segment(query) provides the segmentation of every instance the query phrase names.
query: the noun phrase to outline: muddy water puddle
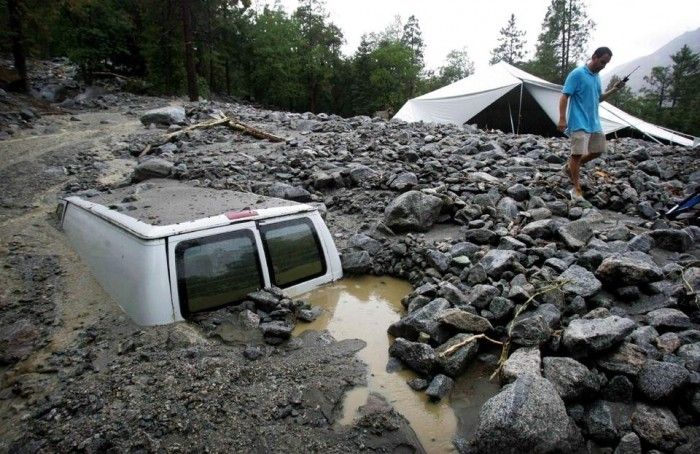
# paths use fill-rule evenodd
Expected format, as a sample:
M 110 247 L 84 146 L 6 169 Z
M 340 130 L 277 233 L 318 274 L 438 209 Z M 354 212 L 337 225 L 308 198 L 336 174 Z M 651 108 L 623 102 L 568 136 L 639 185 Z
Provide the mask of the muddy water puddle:
M 439 402 L 431 402 L 424 393 L 413 391 L 406 382 L 418 375 L 406 369 L 391 372 L 387 371 L 389 356 L 388 352 L 392 339 L 387 333 L 388 326 L 399 319 L 405 311 L 399 301 L 413 289 L 407 282 L 395 278 L 366 276 L 358 278 L 348 278 L 302 296 L 304 300 L 322 308 L 323 312 L 313 323 L 297 325 L 294 335 L 310 330 L 328 330 L 337 340 L 348 339 L 363 339 L 368 345 L 357 354 L 368 366 L 367 386 L 354 388 L 345 395 L 344 412 L 339 424 L 351 425 L 360 406 L 364 405 L 370 393 L 379 393 L 401 414 L 407 419 L 428 453 L 454 452 L 452 441 L 456 433 L 469 437 L 475 430 L 481 405 L 499 389 L 497 384 L 487 381 L 491 369 L 476 363 L 458 379 L 450 396 Z

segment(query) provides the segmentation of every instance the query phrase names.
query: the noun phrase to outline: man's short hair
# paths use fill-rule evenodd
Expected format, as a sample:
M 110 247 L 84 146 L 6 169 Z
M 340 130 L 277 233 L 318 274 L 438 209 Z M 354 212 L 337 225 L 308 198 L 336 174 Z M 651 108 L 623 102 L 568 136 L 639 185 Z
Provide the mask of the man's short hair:
M 611 58 L 613 54 L 609 47 L 599 47 L 594 51 L 593 56 L 599 58 L 606 54 L 610 55 Z

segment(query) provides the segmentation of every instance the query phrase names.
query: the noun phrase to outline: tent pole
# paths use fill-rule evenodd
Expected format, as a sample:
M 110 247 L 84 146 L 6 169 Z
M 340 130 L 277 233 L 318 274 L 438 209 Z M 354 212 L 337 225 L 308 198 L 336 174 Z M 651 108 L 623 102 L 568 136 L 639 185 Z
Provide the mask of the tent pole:
M 511 126 L 511 131 L 514 135 L 515 133 L 515 129 L 513 120 L 512 116 L 512 112 L 510 102 L 508 103 L 509 111 L 509 115 Z
M 520 88 L 519 107 L 518 112 L 518 116 L 517 129 L 516 134 L 519 134 L 520 125 L 521 121 L 521 112 L 522 104 L 523 92 L 524 82 L 521 81 Z

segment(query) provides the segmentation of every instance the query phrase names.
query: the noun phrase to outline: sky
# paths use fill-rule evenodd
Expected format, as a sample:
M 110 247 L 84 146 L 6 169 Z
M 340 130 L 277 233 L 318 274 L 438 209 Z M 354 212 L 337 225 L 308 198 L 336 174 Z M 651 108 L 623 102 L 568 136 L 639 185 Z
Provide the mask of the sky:
M 517 28 L 526 32 L 527 59 L 532 57 L 544 17 L 551 0 L 325 0 L 330 21 L 341 29 L 346 41 L 342 51 L 347 55 L 353 55 L 363 34 L 382 31 L 399 15 L 404 23 L 410 15 L 415 15 L 418 20 L 426 46 L 425 61 L 427 69 L 436 69 L 444 64 L 447 53 L 452 50 L 465 48 L 477 69 L 487 67 L 491 49 L 497 46 L 500 29 L 506 26 L 511 13 L 515 14 Z M 597 25 L 589 40 L 589 55 L 596 47 L 609 46 L 614 54 L 608 69 L 653 52 L 682 33 L 700 28 L 700 7 L 697 0 L 584 0 L 589 16 Z M 287 12 L 291 13 L 299 4 L 298 0 L 279 0 Z M 255 0 L 254 5 L 271 3 L 275 0 Z

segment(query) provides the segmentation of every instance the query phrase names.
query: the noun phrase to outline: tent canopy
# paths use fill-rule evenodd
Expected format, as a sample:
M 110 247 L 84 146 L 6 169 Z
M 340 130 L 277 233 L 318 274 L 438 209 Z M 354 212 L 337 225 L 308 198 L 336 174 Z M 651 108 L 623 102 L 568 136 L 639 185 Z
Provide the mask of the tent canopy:
M 519 69 L 505 62 L 500 62 L 444 87 L 407 101 L 394 117 L 409 122 L 420 121 L 461 125 L 475 118 L 497 118 L 500 124 L 508 123 L 512 132 L 533 132 L 542 134 L 544 130 L 554 128 L 558 122 L 559 114 L 558 109 L 562 86 L 548 82 Z M 634 117 L 606 102 L 601 102 L 599 108 L 601 124 L 605 135 L 627 128 L 632 128 L 651 138 L 690 147 L 697 145 L 698 139 L 657 126 Z M 529 113 L 540 114 L 535 121 L 528 121 L 527 117 Z M 544 126 L 540 120 L 546 116 L 550 119 L 550 124 Z

